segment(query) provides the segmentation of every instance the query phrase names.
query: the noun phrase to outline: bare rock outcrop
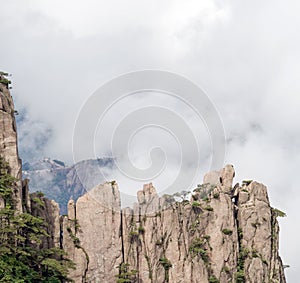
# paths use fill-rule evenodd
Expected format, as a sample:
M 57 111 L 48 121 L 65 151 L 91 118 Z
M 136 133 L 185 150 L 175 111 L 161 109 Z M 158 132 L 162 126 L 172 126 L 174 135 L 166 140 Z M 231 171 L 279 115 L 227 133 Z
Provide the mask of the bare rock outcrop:
M 278 233 L 279 231 L 278 224 L 274 210 L 270 206 L 266 187 L 262 184 L 255 182 L 250 182 L 250 184 L 244 184 L 240 189 L 238 207 L 238 215 L 237 219 L 240 227 L 240 248 L 245 254 L 249 254 L 245 260 L 244 265 L 245 275 L 247 282 L 285 282 L 283 269 L 281 260 L 278 254 Z
M 87 254 L 90 259 L 84 282 L 139 282 L 148 283 L 171 282 L 181 283 L 188 282 L 285 282 L 282 263 L 278 253 L 278 226 L 276 215 L 269 202 L 266 187 L 256 182 L 247 182 L 233 189 L 232 184 L 235 173 L 232 165 L 227 165 L 224 169 L 208 174 L 204 177 L 204 184 L 197 187 L 191 194 L 191 201 L 184 198 L 178 202 L 174 196 L 158 196 L 152 183 L 144 185 L 143 189 L 137 192 L 138 202 L 131 208 L 120 209 L 120 199 L 116 184 L 107 183 L 96 187 L 77 201 L 76 205 L 71 202 L 69 206 L 74 212 L 69 213 L 79 222 L 81 228 L 76 234 L 81 247 Z M 84 255 L 76 256 L 73 248 L 73 259 L 81 269 L 73 279 L 77 282 L 81 282 L 83 269 Z
M 205 173 L 204 180 L 204 184 L 207 183 L 215 185 L 221 186 L 227 191 L 232 189 L 232 184 L 235 173 L 234 169 L 232 165 L 226 165 L 224 168 L 219 171 L 213 171 L 206 174 Z
M 9 172 L 12 176 L 16 178 L 15 191 L 16 210 L 19 212 L 22 212 L 22 193 L 21 170 L 21 161 L 18 155 L 17 137 L 15 115 L 13 100 L 10 94 L 9 89 L 9 81 L 0 73 L 0 152 L 1 156 L 5 161 L 9 163 L 10 168 L 11 172 Z
M 40 248 L 61 247 L 76 265 L 76 269 L 70 271 L 70 277 L 77 283 L 81 282 L 98 283 L 128 282 L 143 283 L 211 283 L 215 282 L 285 283 L 283 267 L 278 251 L 279 226 L 276 218 L 285 214 L 271 207 L 269 201 L 266 187 L 262 184 L 251 181 L 244 181 L 242 186 L 236 185 L 232 188 L 234 173 L 233 165 L 226 165 L 223 169 L 206 174 L 204 178 L 204 183 L 191 192 L 189 201 L 186 194 L 158 196 L 152 183 L 146 184 L 137 194 L 138 202 L 131 208 L 121 208 L 120 192 L 115 181 L 96 186 L 78 199 L 68 201 L 68 215 L 60 216 L 58 204 L 45 198 L 42 193 L 28 194 L 28 180 L 21 180 L 21 163 L 18 156 L 17 139 L 13 102 L 9 93 L 7 80 L 0 74 L 0 155 L 8 162 L 11 169 L 9 173 L 16 178 L 15 196 L 17 213 L 24 212 L 43 218 L 47 224 L 47 231 L 50 237 L 45 237 Z M 0 198 L 0 209 L 3 203 Z
M 71 272 L 71 277 L 77 282 L 115 282 L 117 270 L 116 267 L 122 262 L 122 240 L 120 236 L 121 219 L 120 204 L 120 195 L 116 184 L 108 183 L 97 186 L 87 193 L 78 199 L 75 206 L 73 201 L 69 201 L 68 216 L 63 218 L 63 235 L 64 233 L 63 247 L 70 257 L 77 265 L 76 270 Z

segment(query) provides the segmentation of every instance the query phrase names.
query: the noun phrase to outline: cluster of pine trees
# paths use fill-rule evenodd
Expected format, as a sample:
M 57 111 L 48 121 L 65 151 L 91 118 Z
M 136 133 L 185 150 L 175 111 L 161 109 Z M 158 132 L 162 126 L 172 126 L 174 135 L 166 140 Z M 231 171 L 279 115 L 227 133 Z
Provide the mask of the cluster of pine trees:
M 61 249 L 57 248 L 42 248 L 42 241 L 45 237 L 49 237 L 46 231 L 47 224 L 42 218 L 33 216 L 29 213 L 16 213 L 16 209 L 15 201 L 13 196 L 15 188 L 16 179 L 11 176 L 9 166 L 1 156 L 0 159 L 0 282 L 30 283 L 35 282 L 47 282 L 51 283 L 68 282 L 72 282 L 68 278 L 68 272 L 69 268 L 74 268 L 74 264 L 70 260 L 66 259 Z

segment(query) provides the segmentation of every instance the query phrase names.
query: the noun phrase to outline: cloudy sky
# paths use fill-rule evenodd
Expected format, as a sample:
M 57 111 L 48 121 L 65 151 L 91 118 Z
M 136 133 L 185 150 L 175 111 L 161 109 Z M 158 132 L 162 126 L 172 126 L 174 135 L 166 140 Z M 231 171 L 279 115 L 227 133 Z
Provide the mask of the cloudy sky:
M 47 156 L 63 160 L 70 164 L 73 162 L 72 145 L 73 130 L 76 119 L 85 102 L 104 83 L 124 73 L 147 69 L 166 70 L 189 78 L 206 92 L 222 119 L 226 136 L 226 154 L 224 162 L 234 164 L 236 171 L 236 181 L 249 178 L 264 182 L 268 187 L 272 205 L 287 212 L 288 217 L 280 221 L 281 229 L 281 253 L 284 263 L 292 266 L 286 272 L 289 282 L 297 282 L 297 272 L 300 268 L 299 255 L 300 251 L 298 217 L 299 196 L 297 180 L 300 166 L 300 125 L 299 121 L 300 97 L 300 74 L 299 1 L 232 1 L 228 0 L 152 1 L 131 0 L 125 1 L 25 0 L 1 1 L 0 18 L 0 55 L 1 69 L 12 73 L 13 87 L 12 92 L 16 106 L 20 113 L 19 133 L 20 149 L 24 160 L 37 159 Z M 108 111 L 102 127 L 97 130 L 96 156 L 109 155 L 111 129 L 129 113 L 145 106 L 167 106 L 183 118 L 195 133 L 201 153 L 199 172 L 200 177 L 208 169 L 210 151 L 209 134 L 213 129 L 205 129 L 204 125 L 193 112 L 174 98 L 156 93 L 130 97 L 115 104 L 114 111 Z M 159 142 L 164 147 L 169 162 L 165 175 L 161 174 L 155 185 L 166 185 L 162 182 L 180 171 L 179 143 L 160 128 L 147 129 L 132 138 L 131 158 L 136 166 L 147 167 L 151 163 L 146 152 Z M 126 186 L 126 178 L 122 177 L 120 185 Z

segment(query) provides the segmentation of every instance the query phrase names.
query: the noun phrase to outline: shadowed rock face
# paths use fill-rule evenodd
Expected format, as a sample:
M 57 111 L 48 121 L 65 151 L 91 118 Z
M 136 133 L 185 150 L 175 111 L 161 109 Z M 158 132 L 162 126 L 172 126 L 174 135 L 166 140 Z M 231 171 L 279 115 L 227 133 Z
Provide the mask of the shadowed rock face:
M 118 265 L 126 266 L 126 275 L 130 282 L 219 282 L 237 282 L 285 282 L 284 274 L 281 260 L 278 254 L 278 223 L 269 202 L 266 187 L 254 181 L 232 189 L 234 170 L 230 164 L 223 169 L 206 175 L 204 179 L 205 183 L 192 192 L 191 201 L 176 202 L 174 198 L 158 197 L 152 184 L 145 185 L 143 189 L 137 193 L 138 201 L 133 208 L 121 209 L 119 192 L 116 184 L 107 183 L 97 186 L 87 194 L 79 198 L 75 206 L 73 200 L 69 204 L 69 217 L 64 217 L 64 235 L 68 234 L 66 226 L 71 227 L 81 243 L 79 248 L 70 245 L 70 238 L 64 238 L 65 248 L 78 267 L 71 277 L 77 282 L 82 282 L 83 274 L 85 282 L 114 282 L 118 279 L 124 279 L 124 272 L 118 272 Z M 81 226 L 76 233 L 73 223 L 76 222 Z

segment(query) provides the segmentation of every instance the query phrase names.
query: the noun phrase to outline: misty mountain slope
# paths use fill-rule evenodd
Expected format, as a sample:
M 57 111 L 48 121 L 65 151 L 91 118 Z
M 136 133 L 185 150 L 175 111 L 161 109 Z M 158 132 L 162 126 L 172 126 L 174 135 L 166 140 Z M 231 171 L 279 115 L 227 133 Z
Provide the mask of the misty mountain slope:
M 0 158 L 3 162 L 0 171 L 0 223 L 2 238 L 0 242 L 0 282 L 30 282 L 123 283 L 222 283 L 233 282 L 258 283 L 262 282 L 285 283 L 284 267 L 279 252 L 279 225 L 276 217 L 285 216 L 284 212 L 271 207 L 266 186 L 249 179 L 233 186 L 235 171 L 232 165 L 227 165 L 218 171 L 209 172 L 204 176 L 203 183 L 193 190 L 190 199 L 186 199 L 185 191 L 176 196 L 182 200 L 176 200 L 175 196 L 166 195 L 159 197 L 152 183 L 146 184 L 137 193 L 137 202 L 130 208 L 122 208 L 121 197 L 116 180 L 98 185 L 84 193 L 85 188 L 90 188 L 93 182 L 98 182 L 113 165 L 113 160 L 109 159 L 87 160 L 68 167 L 62 161 L 47 159 L 31 164 L 24 164 L 24 176 L 32 179 L 33 190 L 43 190 L 58 197 L 60 192 L 64 197 L 63 201 L 80 193 L 84 194 L 75 201 L 68 201 L 68 215 L 59 215 L 59 204 L 37 193 L 29 195 L 27 180 L 22 181 L 21 170 L 21 162 L 18 151 L 13 102 L 6 85 L 0 84 Z M 65 264 L 75 262 L 74 270 Z
M 105 182 L 105 173 L 113 168 L 114 164 L 112 158 L 93 159 L 81 161 L 71 166 L 67 166 L 64 162 L 57 160 L 53 160 L 49 158 L 44 158 L 44 159 L 36 162 L 30 163 L 27 162 L 23 164 L 23 179 L 30 179 L 30 191 L 33 192 L 40 191 L 44 193 L 46 197 L 54 200 L 59 203 L 61 214 L 66 214 L 67 210 L 67 204 L 70 199 L 74 199 L 75 201 L 86 192 L 86 191 L 100 183 Z

